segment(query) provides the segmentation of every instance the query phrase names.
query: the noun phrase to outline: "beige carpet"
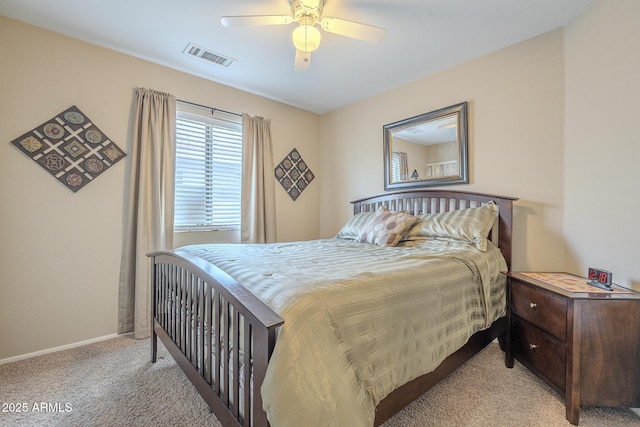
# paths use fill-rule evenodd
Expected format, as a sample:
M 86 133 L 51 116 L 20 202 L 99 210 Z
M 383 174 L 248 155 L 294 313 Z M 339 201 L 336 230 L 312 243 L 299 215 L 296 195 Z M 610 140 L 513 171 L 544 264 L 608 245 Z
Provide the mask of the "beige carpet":
M 158 362 L 153 366 L 149 361 L 149 340 L 136 341 L 127 336 L 12 363 L 0 365 L 0 426 L 216 426 L 220 425 L 165 349 L 160 345 Z M 495 343 L 489 347 L 444 381 L 386 423 L 384 427 L 435 426 L 545 426 L 571 426 L 564 418 L 564 405 L 559 396 L 518 364 L 513 370 L 504 367 L 503 354 Z M 628 409 L 582 408 L 580 427 L 640 426 L 640 419 Z

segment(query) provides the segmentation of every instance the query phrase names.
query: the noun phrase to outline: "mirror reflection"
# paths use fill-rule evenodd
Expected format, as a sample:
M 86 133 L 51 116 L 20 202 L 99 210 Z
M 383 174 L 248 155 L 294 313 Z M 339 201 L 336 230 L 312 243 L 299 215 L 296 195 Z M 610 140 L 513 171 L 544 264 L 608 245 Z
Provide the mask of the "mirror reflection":
M 466 113 L 467 103 L 465 102 L 390 124 L 384 126 L 385 162 L 385 189 L 411 188 L 461 183 L 468 183 L 467 146 L 467 117 Z

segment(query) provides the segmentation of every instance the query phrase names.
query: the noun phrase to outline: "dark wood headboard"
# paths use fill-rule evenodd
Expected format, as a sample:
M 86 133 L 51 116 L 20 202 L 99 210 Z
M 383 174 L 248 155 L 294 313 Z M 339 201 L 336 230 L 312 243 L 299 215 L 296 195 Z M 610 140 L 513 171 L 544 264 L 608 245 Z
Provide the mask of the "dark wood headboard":
M 509 268 L 511 267 L 512 249 L 513 202 L 519 198 L 471 192 L 440 190 L 419 190 L 421 191 L 397 192 L 386 193 L 357 200 L 351 202 L 354 208 L 354 214 L 362 212 L 377 210 L 379 206 L 385 206 L 391 210 L 397 210 L 408 211 L 417 216 L 428 213 L 446 212 L 480 206 L 490 201 L 495 202 L 499 210 L 497 233 L 497 245 L 500 249 Z

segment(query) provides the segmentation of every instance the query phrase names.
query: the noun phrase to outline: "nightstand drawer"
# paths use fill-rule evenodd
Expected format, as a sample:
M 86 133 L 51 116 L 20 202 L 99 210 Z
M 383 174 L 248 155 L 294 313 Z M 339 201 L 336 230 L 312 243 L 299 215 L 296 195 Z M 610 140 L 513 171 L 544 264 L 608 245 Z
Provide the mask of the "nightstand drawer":
M 550 333 L 562 341 L 566 342 L 567 314 L 567 302 L 565 298 L 539 289 L 530 287 L 517 281 L 512 281 L 511 296 L 511 308 L 514 313 L 536 326 Z
M 512 345 L 515 353 L 532 367 L 562 389 L 566 389 L 566 344 L 523 320 L 514 316 L 512 320 Z

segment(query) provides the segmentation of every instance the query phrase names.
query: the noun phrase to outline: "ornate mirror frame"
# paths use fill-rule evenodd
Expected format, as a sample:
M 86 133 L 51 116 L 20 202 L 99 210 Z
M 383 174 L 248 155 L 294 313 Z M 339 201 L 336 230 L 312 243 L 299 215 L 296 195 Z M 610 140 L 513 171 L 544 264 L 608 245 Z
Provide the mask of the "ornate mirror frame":
M 468 160 L 468 135 L 467 102 L 457 104 L 383 126 L 384 148 L 384 180 L 385 190 L 416 188 L 469 183 Z

